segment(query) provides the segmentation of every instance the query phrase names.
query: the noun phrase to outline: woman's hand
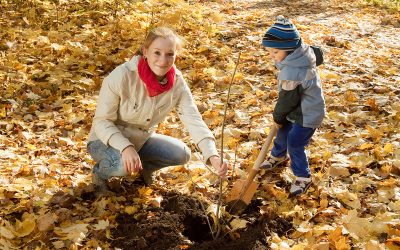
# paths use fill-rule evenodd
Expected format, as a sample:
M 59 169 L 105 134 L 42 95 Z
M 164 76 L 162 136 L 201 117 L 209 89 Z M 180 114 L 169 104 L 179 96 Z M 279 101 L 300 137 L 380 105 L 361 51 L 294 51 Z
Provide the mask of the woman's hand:
M 133 146 L 127 146 L 122 152 L 122 162 L 125 169 L 129 174 L 132 173 L 139 172 L 141 169 L 142 171 L 142 164 L 139 156 Z
M 227 173 L 228 167 L 228 165 L 225 159 L 221 165 L 221 158 L 219 156 L 213 155 L 215 156 L 211 156 L 209 159 L 212 165 L 216 171 L 219 176 L 221 177 L 225 177 Z

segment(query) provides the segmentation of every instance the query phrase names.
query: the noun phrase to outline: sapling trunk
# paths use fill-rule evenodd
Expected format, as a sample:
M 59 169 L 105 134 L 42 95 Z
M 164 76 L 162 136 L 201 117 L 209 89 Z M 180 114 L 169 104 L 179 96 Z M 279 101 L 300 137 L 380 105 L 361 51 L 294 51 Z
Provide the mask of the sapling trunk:
M 226 100 L 224 109 L 222 125 L 221 132 L 221 165 L 223 164 L 224 154 L 224 132 L 226 117 L 228 107 L 229 103 L 231 88 L 236 72 L 238 65 L 240 61 L 240 56 L 241 52 L 239 52 L 238 56 L 232 77 L 229 86 Z M 216 211 L 217 223 L 218 230 L 216 236 L 217 239 L 219 235 L 221 230 L 221 226 L 219 222 L 220 216 L 220 208 L 222 204 L 222 196 L 223 180 L 220 176 L 219 191 L 219 198 Z

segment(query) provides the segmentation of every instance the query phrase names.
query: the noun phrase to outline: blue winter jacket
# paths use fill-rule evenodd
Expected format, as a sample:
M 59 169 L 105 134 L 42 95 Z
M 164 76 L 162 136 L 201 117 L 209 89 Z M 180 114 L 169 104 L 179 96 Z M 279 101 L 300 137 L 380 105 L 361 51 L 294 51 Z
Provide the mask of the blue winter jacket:
M 290 54 L 282 61 L 275 66 L 279 69 L 278 81 L 279 95 L 273 114 L 274 121 L 279 124 L 283 124 L 288 121 L 296 123 L 304 127 L 315 128 L 320 126 L 325 115 L 325 103 L 319 75 L 316 66 L 316 60 L 315 55 L 311 47 L 306 44 L 301 44 L 303 45 Z

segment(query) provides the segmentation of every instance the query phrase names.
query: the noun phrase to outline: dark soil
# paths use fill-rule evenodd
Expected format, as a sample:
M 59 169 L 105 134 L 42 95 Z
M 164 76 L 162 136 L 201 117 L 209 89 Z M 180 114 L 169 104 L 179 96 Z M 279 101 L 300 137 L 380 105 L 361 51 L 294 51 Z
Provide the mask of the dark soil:
M 242 230 L 238 231 L 234 240 L 228 234 L 222 233 L 218 239 L 213 240 L 205 213 L 199 200 L 192 197 L 183 195 L 178 193 L 167 192 L 163 194 L 163 201 L 160 208 L 153 208 L 143 212 L 143 216 L 136 216 L 136 219 L 131 215 L 120 213 L 117 217 L 118 226 L 112 232 L 112 239 L 111 246 L 123 249 L 229 249 L 269 249 L 268 245 L 265 238 L 275 231 L 279 235 L 283 235 L 292 230 L 292 224 L 284 219 L 277 217 L 261 217 L 257 207 L 260 205 L 257 201 L 252 202 L 242 215 L 242 217 L 252 222 L 248 227 Z M 212 224 L 212 218 L 208 219 Z M 208 207 L 204 203 L 203 207 Z

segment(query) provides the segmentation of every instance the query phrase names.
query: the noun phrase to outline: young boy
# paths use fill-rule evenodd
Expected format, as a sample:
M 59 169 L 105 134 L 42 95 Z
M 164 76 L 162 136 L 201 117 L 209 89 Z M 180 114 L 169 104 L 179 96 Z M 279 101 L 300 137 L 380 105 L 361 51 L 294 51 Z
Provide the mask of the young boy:
M 278 78 L 279 95 L 273 113 L 273 118 L 278 130 L 270 156 L 262 163 L 261 167 L 267 170 L 271 170 L 291 159 L 291 168 L 296 178 L 290 189 L 291 196 L 298 195 L 305 192 L 311 183 L 311 175 L 305 147 L 309 142 L 316 129 L 320 126 L 325 115 L 325 103 L 320 80 L 316 66 L 316 57 L 312 48 L 308 45 L 303 43 L 299 33 L 294 24 L 290 21 L 282 16 L 278 16 L 274 24 L 268 29 L 263 38 L 262 45 L 265 46 L 279 71 Z

